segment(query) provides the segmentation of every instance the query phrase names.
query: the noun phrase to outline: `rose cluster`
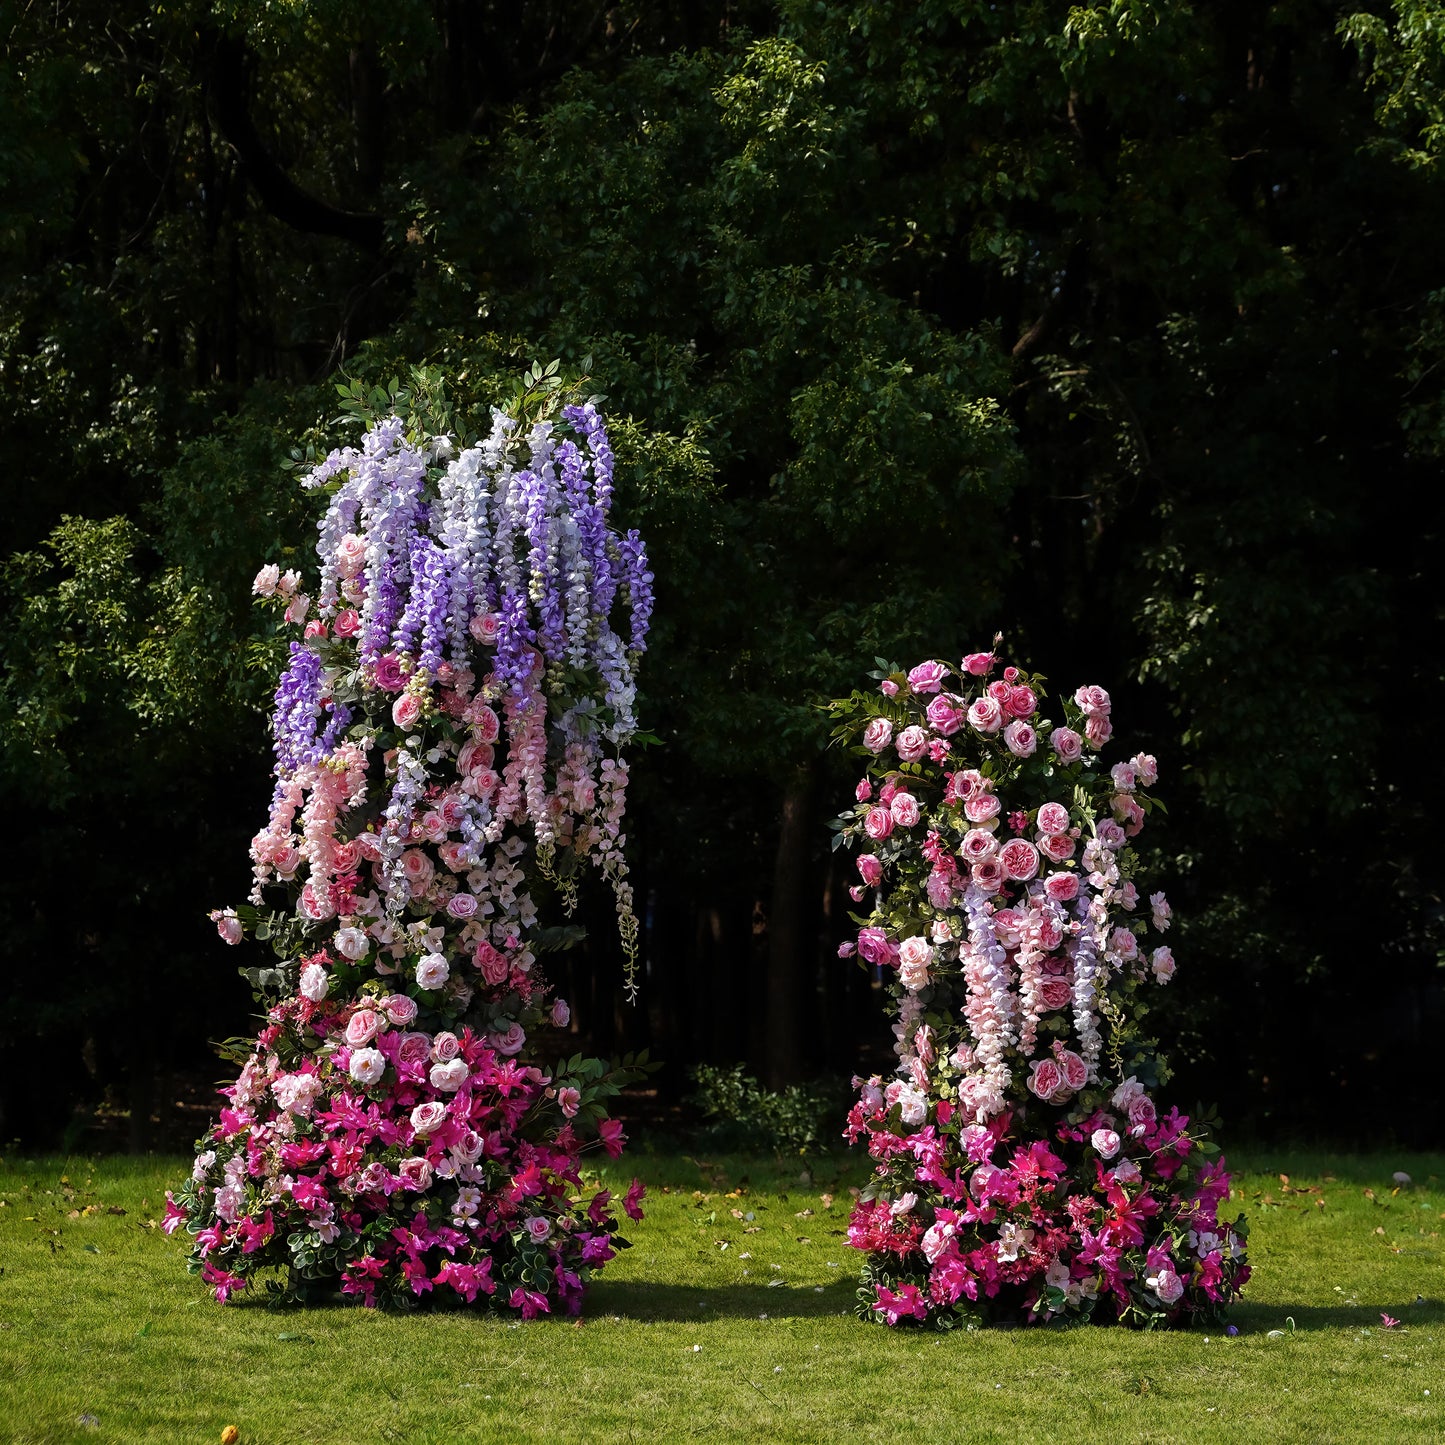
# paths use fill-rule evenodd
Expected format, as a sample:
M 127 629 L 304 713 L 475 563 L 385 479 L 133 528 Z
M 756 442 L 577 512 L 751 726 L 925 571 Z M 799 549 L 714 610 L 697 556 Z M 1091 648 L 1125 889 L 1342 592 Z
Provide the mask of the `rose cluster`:
M 845 1137 L 866 1142 L 876 1170 L 853 1215 L 849 1241 L 867 1254 L 859 1313 L 892 1324 L 913 1319 L 946 1327 L 968 1317 L 1042 1322 L 1069 1317 L 1115 1318 L 1131 1323 L 1180 1322 L 1217 1315 L 1247 1280 L 1243 1221 L 1221 1224 L 1217 1213 L 1231 1186 L 1206 1130 L 1154 1100 L 1168 1069 L 1137 1026 L 1140 992 L 1171 979 L 1170 906 L 1163 892 L 1141 893 L 1135 840 L 1153 809 L 1157 762 L 1143 752 L 1107 768 L 1098 754 L 1113 737 L 1112 702 L 1101 686 L 1080 687 L 1055 722 L 1040 715 L 1042 680 L 976 652 L 954 669 L 937 660 L 878 676 L 880 689 L 833 703 L 837 737 L 868 761 L 851 810 L 836 821 L 843 842 L 860 849 L 852 899 L 873 904 L 841 951 L 882 972 L 895 1002 L 896 1076 L 862 1080 Z
M 276 780 L 268 822 L 251 843 L 255 885 L 248 905 L 212 913 L 222 938 L 236 944 L 248 931 L 273 945 L 279 966 L 244 970 L 269 1004 L 264 1030 L 236 1059 L 244 1065 L 166 1221 L 193 1234 L 192 1263 L 223 1300 L 263 1268 L 285 1266 L 292 1296 L 330 1285 L 370 1303 L 412 1300 L 435 1291 L 533 1313 L 579 1306 L 581 1281 L 620 1245 L 608 1191 L 583 1188 L 582 1151 L 620 1152 L 622 1135 L 605 1104 L 636 1071 L 578 1058 L 550 1074 L 531 1058 L 538 1027 L 566 1028 L 570 1010 L 549 992 L 538 955 L 581 934 L 543 918 L 551 901 L 570 913 L 581 868 L 593 865 L 612 883 L 625 948 L 635 953 L 636 927 L 622 846 L 628 768 L 620 750 L 635 732 L 633 671 L 645 645 L 652 581 L 640 540 L 609 530 L 612 456 L 603 422 L 590 402 L 526 424 L 497 412 L 489 439 L 465 450 L 392 416 L 370 427 L 358 448 L 334 452 L 304 480 L 331 493 L 320 531 L 315 605 L 298 572 L 263 567 L 254 587 L 297 631 L 272 712 Z M 638 1187 L 623 1202 L 637 1218 Z

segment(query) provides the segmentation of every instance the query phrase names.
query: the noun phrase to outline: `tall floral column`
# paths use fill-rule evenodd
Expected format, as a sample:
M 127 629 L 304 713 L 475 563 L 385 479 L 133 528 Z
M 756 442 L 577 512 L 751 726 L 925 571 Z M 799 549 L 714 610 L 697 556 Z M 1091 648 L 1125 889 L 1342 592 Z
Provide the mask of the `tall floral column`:
M 1141 753 L 1108 765 L 1103 755 L 1115 731 L 1110 697 L 1100 686 L 1084 686 L 1043 717 L 1040 679 L 978 652 L 954 667 L 939 661 L 874 674 L 879 690 L 834 702 L 835 738 L 866 761 L 852 808 L 836 821 L 840 843 L 857 849 L 859 932 L 841 951 L 883 972 L 892 999 L 898 1066 L 893 1077 L 861 1080 L 846 1137 L 866 1144 L 875 1170 L 851 1217 L 849 1242 L 866 1255 L 858 1313 L 887 1324 L 1114 1320 L 1138 1326 L 1216 1320 L 1247 1279 L 1243 1220 L 1220 1221 L 1231 1182 L 1206 1129 L 1156 1098 L 1168 1067 L 1137 1025 L 1147 991 L 1170 983 L 1176 967 L 1165 938 L 1172 914 L 1164 893 L 1148 890 L 1133 843 L 1155 806 L 1156 759 Z
M 641 540 L 609 529 L 613 460 L 603 419 L 589 402 L 557 408 L 555 390 L 534 384 L 528 411 L 494 412 L 489 436 L 470 446 L 431 431 L 425 416 L 373 418 L 358 446 L 331 452 L 302 482 L 328 494 L 311 576 L 263 567 L 255 591 L 295 632 L 273 710 L 275 785 L 268 817 L 251 845 L 255 884 L 248 905 L 212 914 L 225 940 L 268 939 L 277 964 L 246 970 L 268 1010 L 184 1186 L 176 1191 L 165 1224 L 193 1235 L 191 1263 L 222 1302 L 271 1266 L 283 1269 L 269 1287 L 295 1299 L 333 1288 L 364 1303 L 491 1303 L 526 1315 L 579 1308 L 584 1280 L 619 1249 L 617 1207 L 640 1219 L 638 1184 L 620 1201 L 584 1179 L 584 1150 L 619 1154 L 624 1136 L 605 1104 L 637 1070 L 579 1057 L 549 1068 L 536 1054 L 536 1030 L 568 1025 L 569 1007 L 547 984 L 541 955 L 581 935 L 563 922 L 587 867 L 609 880 L 628 957 L 635 955 L 636 925 L 621 841 L 629 769 L 623 750 L 636 731 L 634 670 L 646 644 L 652 581 Z

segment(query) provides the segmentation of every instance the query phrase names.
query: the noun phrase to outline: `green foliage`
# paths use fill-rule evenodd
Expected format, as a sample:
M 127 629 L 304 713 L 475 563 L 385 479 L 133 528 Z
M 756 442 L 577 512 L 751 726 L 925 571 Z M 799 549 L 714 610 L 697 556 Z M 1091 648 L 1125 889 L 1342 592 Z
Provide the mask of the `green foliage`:
M 789 1156 L 810 1157 L 836 1149 L 848 1105 L 848 1090 L 843 1079 L 788 1085 L 780 1090 L 767 1090 L 741 1063 L 730 1066 L 696 1065 L 689 1073 L 695 1087 L 687 1102 L 706 1119 L 702 1138 L 708 1149 L 771 1149 L 780 1159 Z

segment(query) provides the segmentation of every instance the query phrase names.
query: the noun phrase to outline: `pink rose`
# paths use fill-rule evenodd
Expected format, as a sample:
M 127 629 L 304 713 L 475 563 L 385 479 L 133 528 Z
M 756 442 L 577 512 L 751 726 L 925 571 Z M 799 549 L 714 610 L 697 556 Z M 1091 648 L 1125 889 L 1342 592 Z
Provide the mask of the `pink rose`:
M 1086 721 L 1085 728 L 1085 738 L 1089 745 L 1096 750 L 1103 747 L 1111 738 L 1113 734 L 1113 728 L 1110 720 L 1107 716 L 1097 715 L 1090 715 Z
M 335 916 L 335 908 L 325 889 L 318 890 L 312 881 L 303 886 L 298 904 L 298 913 L 312 921 L 325 921 Z
M 1063 862 L 1072 857 L 1076 849 L 1075 841 L 1067 833 L 1039 834 L 1036 838 L 1036 843 L 1041 853 L 1055 863 Z
M 319 1002 L 325 998 L 329 990 L 329 975 L 322 965 L 315 963 L 309 963 L 302 968 L 299 979 L 299 992 L 311 1002 Z
M 1101 1128 L 1093 1131 L 1090 1140 L 1091 1145 L 1105 1161 L 1111 1159 L 1118 1153 L 1122 1142 L 1117 1132 L 1107 1128 Z
M 1050 734 L 1050 743 L 1056 756 L 1062 764 L 1071 764 L 1077 762 L 1082 754 L 1082 740 L 1077 732 L 1067 727 L 1058 727 Z
M 415 1001 L 407 995 L 392 994 L 381 1000 L 381 1007 L 392 1024 L 399 1027 L 404 1027 L 415 1020 L 419 1009 Z
M 869 963 L 882 966 L 897 963 L 897 950 L 889 941 L 883 929 L 876 927 L 864 927 L 858 935 L 858 952 Z
M 976 699 L 970 706 L 967 713 L 968 723 L 977 731 L 986 735 L 996 733 L 1003 724 L 1003 712 L 997 700 L 986 696 Z
M 876 887 L 882 879 L 882 864 L 876 856 L 871 854 L 859 855 L 856 862 L 859 873 L 866 885 L 870 887 Z
M 1058 919 L 1051 911 L 1034 916 L 1034 931 L 1038 945 L 1046 952 L 1051 952 L 1057 949 L 1063 938 L 1063 929 Z
M 927 986 L 929 982 L 929 968 L 934 956 L 934 951 L 925 938 L 917 935 L 904 940 L 899 949 L 899 974 L 904 987 L 914 992 Z
M 863 745 L 876 755 L 882 752 L 891 742 L 893 734 L 893 725 L 888 719 L 876 717 L 868 723 L 863 735 Z
M 1034 728 L 1026 722 L 1016 720 L 1005 727 L 1003 736 L 1006 745 L 1015 756 L 1023 758 L 1033 755 L 1037 747 L 1037 734 Z
M 1053 1010 L 1065 1007 L 1072 1001 L 1073 993 L 1072 987 L 1068 980 L 1057 976 L 1049 976 L 1038 986 L 1037 996 L 1043 1009 Z
M 1135 934 L 1129 929 L 1122 927 L 1116 927 L 1112 932 L 1108 944 L 1108 948 L 1111 953 L 1124 960 L 1132 960 L 1137 954 L 1137 940 Z
M 356 927 L 347 927 L 339 930 L 334 937 L 333 942 L 337 952 L 350 961 L 355 961 L 364 957 L 369 951 L 369 940 L 364 930 Z
M 557 1101 L 562 1113 L 568 1118 L 575 1117 L 579 1109 L 581 1098 L 580 1091 L 574 1087 L 566 1086 L 557 1091 Z
M 890 807 L 892 819 L 898 826 L 910 828 L 919 823 L 920 811 L 916 798 L 908 792 L 899 792 L 893 797 Z
M 1154 1291 L 1164 1306 L 1172 1306 L 1183 1296 L 1185 1286 L 1179 1275 L 1169 1268 L 1163 1268 L 1152 1278 Z
M 1045 879 L 1045 893 L 1052 901 L 1062 903 L 1071 901 L 1079 895 L 1079 880 L 1076 874 L 1069 872 L 1054 872 Z
M 451 897 L 448 901 L 446 911 L 451 917 L 461 920 L 470 919 L 476 914 L 478 907 L 476 898 L 469 893 L 459 892 Z
M 474 616 L 468 624 L 468 630 L 473 639 L 484 646 L 495 646 L 500 630 L 500 618 L 494 613 L 485 613 Z
M 990 896 L 1000 891 L 1005 881 L 1005 873 L 1002 865 L 996 857 L 971 866 L 970 872 L 973 882 L 986 894 Z
M 327 637 L 327 625 L 322 619 L 314 619 L 306 623 L 303 635 L 305 639 L 322 638 Z
M 1150 894 L 1150 901 L 1153 926 L 1160 932 L 1167 931 L 1171 924 L 1172 910 L 1163 891 Z
M 984 861 L 998 853 L 998 841 L 991 832 L 980 829 L 971 829 L 963 838 L 959 851 L 961 856 L 970 864 Z
M 208 917 L 216 924 L 218 934 L 227 945 L 237 945 L 243 937 L 243 927 L 234 910 L 230 909 L 222 910 L 212 910 Z
M 347 1043 L 353 1048 L 357 1048 L 370 1042 L 380 1030 L 382 1025 L 382 1017 L 372 1008 L 361 1008 L 354 1013 L 347 1024 L 345 1035 Z
M 1003 845 L 998 856 L 1009 879 L 1024 883 L 1037 875 L 1040 864 L 1039 853 L 1032 844 L 1023 839 L 1016 838 Z
M 962 663 L 964 670 L 975 676 L 986 676 L 993 666 L 995 661 L 994 654 L 990 653 L 975 653 L 965 656 Z
M 494 744 L 499 737 L 501 728 L 500 719 L 494 710 L 489 706 L 482 704 L 469 710 L 469 716 L 472 724 L 474 740 L 482 744 Z
M 360 616 L 354 609 L 347 608 L 340 611 L 336 616 L 333 623 L 333 630 L 338 638 L 349 639 L 357 635 L 360 630 Z
M 531 1242 L 538 1244 L 544 1243 L 552 1234 L 552 1223 L 543 1216 L 530 1216 L 524 1222 L 524 1227 Z
M 1092 716 L 1108 714 L 1111 707 L 1110 695 L 1101 687 L 1094 685 L 1080 687 L 1074 695 L 1075 704 L 1087 715 Z
M 431 1133 L 445 1122 L 448 1112 L 447 1105 L 439 1101 L 429 1101 L 415 1107 L 411 1112 L 410 1121 L 415 1135 L 424 1136 Z
M 280 568 L 274 564 L 269 564 L 260 569 L 253 582 L 253 594 L 264 597 L 275 596 L 280 578 Z
M 1111 770 L 1111 780 L 1117 792 L 1126 793 L 1134 790 L 1136 783 L 1136 776 L 1134 767 L 1129 763 L 1120 762 L 1114 765 Z
M 288 623 L 299 625 L 304 622 L 310 606 L 310 598 L 304 594 L 297 594 L 290 602 L 284 612 L 284 620 Z
M 434 876 L 434 866 L 430 858 L 423 852 L 417 849 L 408 849 L 401 855 L 400 862 L 403 875 L 414 890 L 424 889 Z
M 391 1177 L 384 1164 L 379 1161 L 373 1161 L 361 1174 L 355 1177 L 351 1187 L 353 1192 L 358 1194 L 379 1193 L 385 1189 Z
M 1039 831 L 1046 833 L 1063 833 L 1068 831 L 1070 824 L 1069 812 L 1064 806 L 1056 802 L 1049 802 L 1041 806 L 1037 815 L 1037 824 Z
M 392 713 L 394 724 L 402 730 L 409 730 L 418 720 L 421 713 L 421 702 L 414 693 L 406 692 L 400 695 L 393 704 Z
M 892 832 L 894 825 L 894 818 L 889 808 L 875 806 L 869 809 L 864 821 L 864 830 L 868 837 L 877 841 L 887 838 Z
M 1151 958 L 1152 968 L 1157 982 L 1162 985 L 1168 983 L 1175 971 L 1175 962 L 1173 958 L 1171 949 L 1167 946 L 1161 946 L 1153 951 Z
M 353 1080 L 365 1086 L 369 1086 L 379 1081 L 385 1071 L 386 1059 L 378 1050 L 370 1048 L 362 1048 L 351 1053 L 348 1065 L 348 1073 Z
M 913 725 L 906 728 L 897 736 L 896 747 L 901 759 L 906 762 L 916 762 L 925 755 L 928 749 L 929 739 L 927 733 L 919 726 Z
M 1153 756 L 1141 753 L 1130 760 L 1139 783 L 1146 787 L 1152 787 L 1158 778 L 1157 761 Z
M 1027 1086 L 1040 1100 L 1048 1101 L 1054 1096 L 1062 1092 L 1064 1088 L 1063 1074 L 1057 1063 L 1051 1057 L 1034 1061 Z
M 419 1193 L 428 1189 L 432 1183 L 433 1175 L 432 1166 L 425 1157 L 411 1157 L 402 1160 L 397 1167 L 397 1173 L 404 1187 Z
M 870 801 L 873 795 L 873 789 L 871 781 L 865 776 L 857 784 L 855 790 L 855 799 L 859 802 L 865 802 Z
M 374 676 L 377 687 L 387 692 L 400 692 L 405 686 L 406 679 L 399 660 L 394 654 L 388 653 L 379 658 L 374 666 Z
M 525 1044 L 526 1034 L 520 1024 L 513 1021 L 506 1030 L 488 1035 L 488 1041 L 497 1053 L 510 1057 L 519 1053 Z
M 945 665 L 937 661 L 929 661 L 915 667 L 908 672 L 907 679 L 910 688 L 914 693 L 924 694 L 937 692 L 947 672 Z
M 1006 680 L 996 680 L 989 684 L 986 690 L 987 695 L 999 703 L 1000 707 L 1006 711 L 1008 701 L 1012 693 L 1012 689 Z
M 571 1017 L 569 1005 L 563 998 L 556 998 L 553 1003 L 550 1012 L 550 1021 L 555 1028 L 566 1028 L 570 1023 Z
M 456 1035 L 450 1031 L 443 1031 L 436 1034 L 432 1040 L 431 1057 L 437 1062 L 446 1063 L 457 1057 L 460 1052 L 460 1043 Z
M 353 578 L 361 571 L 365 564 L 367 551 L 366 539 L 355 533 L 348 533 L 343 536 L 338 545 L 335 559 L 337 572 L 344 578 Z
M 1154 1122 L 1156 1118 L 1156 1110 L 1152 1100 L 1145 1094 L 1141 1093 L 1129 1101 L 1128 1112 L 1131 1125 L 1138 1127 L 1146 1127 Z
M 1111 850 L 1116 851 L 1124 846 L 1127 840 L 1123 829 L 1113 819 L 1105 819 L 1096 826 L 1095 835 L 1099 842 L 1105 847 Z
M 399 1066 L 405 1066 L 414 1070 L 426 1064 L 430 1058 L 431 1046 L 431 1036 L 423 1032 L 409 1032 L 402 1035 L 397 1043 L 396 1058 Z
M 998 798 L 991 793 L 979 792 L 965 801 L 964 808 L 965 819 L 973 823 L 985 823 L 997 817 L 1001 810 L 1001 804 Z
M 1038 706 L 1037 698 L 1032 689 L 1024 684 L 1011 689 L 1007 701 L 1004 706 L 1009 715 L 1016 719 L 1028 719 L 1034 712 Z
M 950 695 L 940 694 L 931 701 L 926 710 L 926 715 L 932 729 L 941 737 L 950 737 L 958 731 L 963 719 L 963 714 L 957 704 L 957 700 Z
M 1015 948 L 1021 942 L 1024 925 L 1024 917 L 1018 910 L 1011 908 L 1001 908 L 993 914 L 992 922 L 995 934 L 999 941 L 1008 948 Z
M 474 960 L 484 979 L 489 985 L 496 986 L 504 983 L 510 972 L 510 961 L 487 940 L 483 939 L 477 944 L 474 954 Z
M 1084 1087 L 1088 1078 L 1088 1069 L 1082 1058 L 1078 1054 L 1055 1045 L 1056 1058 L 1065 1083 L 1070 1090 L 1077 1091 Z

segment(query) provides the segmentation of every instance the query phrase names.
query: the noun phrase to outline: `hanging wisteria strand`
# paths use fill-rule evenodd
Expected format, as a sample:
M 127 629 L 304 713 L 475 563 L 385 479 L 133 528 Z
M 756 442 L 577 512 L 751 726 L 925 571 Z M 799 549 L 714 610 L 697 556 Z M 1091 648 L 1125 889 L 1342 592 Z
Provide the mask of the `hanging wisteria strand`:
M 280 967 L 245 970 L 269 1009 L 255 1045 L 234 1055 L 242 1070 L 165 1222 L 195 1236 L 191 1263 L 223 1301 L 268 1266 L 285 1266 L 289 1298 L 334 1288 L 365 1303 L 409 1303 L 430 1295 L 503 1305 L 526 1316 L 579 1305 L 583 1279 L 614 1255 L 617 1225 L 610 1192 L 587 1184 L 579 1158 L 589 1146 L 619 1154 L 623 1135 L 605 1104 L 642 1066 L 573 1058 L 564 1074 L 538 1067 L 531 1038 L 539 1028 L 566 1028 L 571 1010 L 549 990 L 538 955 L 581 934 L 544 912 L 570 913 L 584 865 L 611 884 L 632 982 L 638 932 L 622 842 L 628 768 L 621 751 L 636 733 L 634 676 L 652 608 L 651 577 L 638 535 L 609 530 L 613 459 L 602 418 L 589 402 L 554 413 L 544 403 L 526 420 L 496 412 L 487 438 L 463 449 L 416 417 L 375 419 L 357 446 L 334 451 L 302 479 L 330 495 L 319 525 L 315 609 L 298 572 L 263 567 L 255 590 L 301 632 L 274 695 L 275 788 L 267 824 L 254 838 L 251 906 L 212 914 L 224 939 L 269 938 Z M 640 1185 L 619 1202 L 638 1219 Z
M 1204 1127 L 1153 1101 L 1168 1068 L 1137 1026 L 1139 991 L 1170 981 L 1172 951 L 1143 941 L 1170 928 L 1171 911 L 1162 891 L 1141 900 L 1134 840 L 1155 804 L 1144 790 L 1157 780 L 1157 762 L 1145 753 L 1104 771 L 1097 756 L 1113 734 L 1112 701 L 1100 687 L 1078 688 L 1057 723 L 1040 714 L 1040 680 L 977 652 L 955 669 L 940 661 L 875 674 L 879 690 L 833 703 L 837 739 L 868 761 L 851 809 L 836 821 L 841 841 L 860 847 L 854 902 L 872 905 L 841 950 L 876 970 L 895 1002 L 896 1074 L 860 1079 L 846 1137 L 865 1142 L 877 1166 L 850 1219 L 849 1242 L 867 1255 L 857 1309 L 867 1320 L 953 1325 L 969 1320 L 1041 1323 L 1084 1316 L 1144 1324 L 1214 1320 L 1247 1280 L 1243 1223 L 1217 1219 L 1230 1182 Z

